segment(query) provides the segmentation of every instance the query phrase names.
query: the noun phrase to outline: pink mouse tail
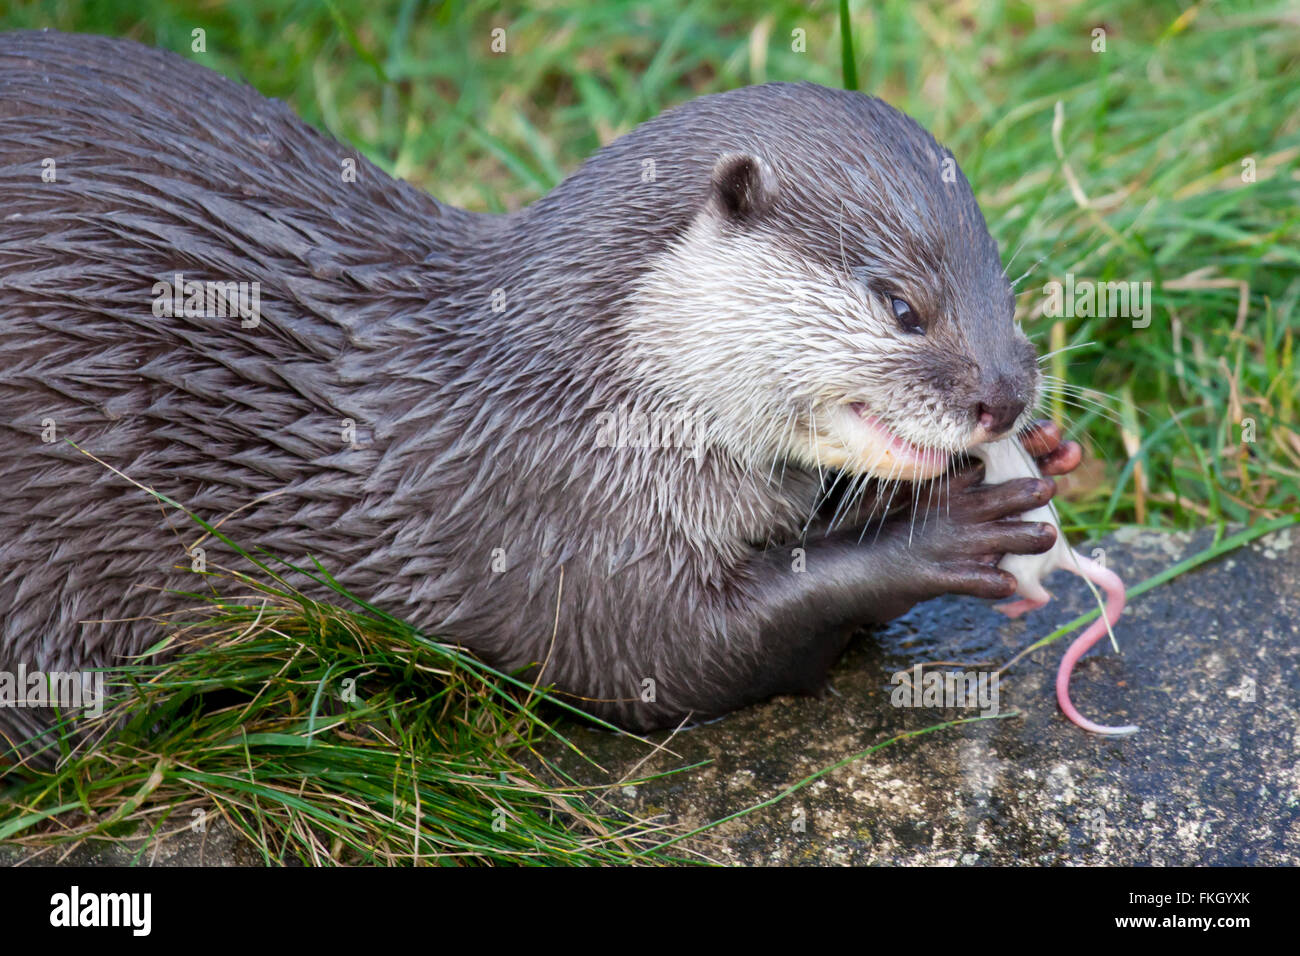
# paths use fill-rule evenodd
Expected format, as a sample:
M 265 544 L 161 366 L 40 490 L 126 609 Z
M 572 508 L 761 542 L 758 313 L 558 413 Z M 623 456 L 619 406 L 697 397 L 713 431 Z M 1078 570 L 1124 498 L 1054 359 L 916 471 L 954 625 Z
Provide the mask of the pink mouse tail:
M 1056 690 L 1059 705 L 1068 719 L 1085 730 L 1102 735 L 1127 735 L 1138 731 L 1138 726 L 1106 726 L 1097 724 L 1083 717 L 1072 704 L 1068 690 L 1069 679 L 1076 662 L 1113 627 L 1121 615 L 1126 603 L 1125 587 L 1120 578 L 1112 571 L 1077 552 L 1073 552 L 1074 566 L 1070 568 L 1098 587 L 1106 595 L 1103 615 L 1091 624 L 1070 646 L 1061 661 L 1056 678 Z

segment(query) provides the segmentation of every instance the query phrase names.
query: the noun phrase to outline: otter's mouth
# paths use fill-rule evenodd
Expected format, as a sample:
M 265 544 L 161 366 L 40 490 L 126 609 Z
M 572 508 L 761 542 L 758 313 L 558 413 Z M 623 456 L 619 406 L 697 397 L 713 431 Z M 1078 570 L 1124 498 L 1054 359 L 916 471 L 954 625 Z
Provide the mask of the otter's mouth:
M 847 405 L 849 428 L 857 453 L 854 457 L 860 470 L 882 477 L 901 478 L 907 480 L 925 480 L 942 474 L 948 467 L 949 455 L 941 450 L 921 447 L 907 441 L 894 433 L 863 402 L 852 402 Z

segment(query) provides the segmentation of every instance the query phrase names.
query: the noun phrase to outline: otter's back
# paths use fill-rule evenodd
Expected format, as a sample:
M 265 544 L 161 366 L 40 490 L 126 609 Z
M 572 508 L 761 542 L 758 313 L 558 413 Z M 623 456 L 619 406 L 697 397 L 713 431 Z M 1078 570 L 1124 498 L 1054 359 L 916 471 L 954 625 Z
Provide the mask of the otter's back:
M 0 34 L 0 486 L 0 619 L 5 622 L 0 667 L 20 661 L 45 667 L 108 661 L 158 639 L 157 626 L 89 623 L 140 617 L 175 604 L 160 588 L 195 585 L 174 570 L 191 564 L 181 544 L 195 540 L 197 528 L 77 449 L 215 520 L 267 493 L 277 495 L 242 514 L 257 541 L 289 555 L 325 528 L 345 541 L 367 542 L 376 532 L 353 505 L 375 491 L 365 484 L 382 446 L 352 450 L 339 437 L 347 419 L 364 426 L 382 416 L 384 398 L 362 371 L 401 351 L 451 269 L 456 242 L 476 228 L 474 216 L 444 207 L 301 123 L 286 107 L 178 56 L 113 39 L 52 33 Z M 203 308 L 174 314 L 160 299 L 186 300 L 158 290 L 194 281 L 257 289 L 256 320 Z

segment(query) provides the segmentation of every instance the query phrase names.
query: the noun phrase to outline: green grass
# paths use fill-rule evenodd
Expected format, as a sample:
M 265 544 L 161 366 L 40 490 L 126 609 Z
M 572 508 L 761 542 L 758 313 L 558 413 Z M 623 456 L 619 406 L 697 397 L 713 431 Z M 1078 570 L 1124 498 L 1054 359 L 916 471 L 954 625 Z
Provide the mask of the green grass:
M 776 79 L 855 85 L 911 113 L 954 151 L 975 188 L 1012 277 L 1033 268 L 1020 287 L 1021 318 L 1056 375 L 1074 386 L 1048 406 L 1090 449 L 1090 461 L 1058 498 L 1069 532 L 1093 534 L 1127 522 L 1179 530 L 1227 522 L 1255 525 L 1300 511 L 1300 434 L 1294 333 L 1300 281 L 1300 18 L 1288 3 L 794 3 L 606 3 L 572 9 L 560 4 L 289 2 L 32 3 L 9 11 L 2 24 L 108 33 L 187 52 L 194 27 L 205 29 L 207 52 L 193 58 L 288 101 L 307 121 L 361 147 L 379 165 L 453 204 L 494 211 L 517 208 L 544 194 L 593 150 L 661 110 L 696 95 Z M 501 696 L 502 681 L 371 610 L 315 606 L 278 587 L 273 614 L 236 641 L 245 620 L 224 621 L 224 656 L 201 651 L 139 686 L 149 706 L 178 717 L 163 735 L 137 724 L 121 744 L 23 784 L 19 810 L 0 811 L 0 834 L 36 839 L 71 839 L 141 820 L 161 826 L 199 803 L 220 810 L 272 860 L 624 860 L 658 843 L 602 804 L 601 791 L 558 777 L 535 754 L 558 731 L 523 694 Z M 1155 300 L 1149 327 L 1136 330 L 1128 319 L 1041 317 L 1042 285 L 1067 274 L 1094 280 L 1152 282 Z M 362 675 L 362 706 L 317 693 L 346 674 Z M 504 836 L 483 827 L 499 804 L 524 822 Z M 220 686 L 242 699 L 223 708 L 194 707 L 198 695 Z M 505 28 L 506 54 L 488 49 L 495 27 Z M 1097 27 L 1105 29 L 1106 52 L 1092 50 Z M 1241 180 L 1246 158 L 1254 163 L 1256 182 Z M 1244 419 L 1253 420 L 1254 441 L 1243 441 Z M 847 8 L 854 36 L 839 29 Z M 855 63 L 840 62 L 851 39 Z
M 663 851 L 654 823 L 630 818 L 605 804 L 610 782 L 583 785 L 535 748 L 538 741 L 565 742 L 561 731 L 539 709 L 543 694 L 511 693 L 511 681 L 454 650 L 423 639 L 410 628 L 381 614 L 316 603 L 285 587 L 261 584 L 239 589 L 227 578 L 223 591 L 255 590 L 268 601 L 255 608 L 227 605 L 191 634 L 192 648 L 166 667 L 136 667 L 116 674 L 116 704 L 83 740 L 62 742 L 63 758 L 54 772 L 15 773 L 0 818 L 0 837 L 32 849 L 149 833 L 185 832 L 197 812 L 223 819 L 269 863 L 348 864 L 436 863 L 593 864 L 684 859 Z

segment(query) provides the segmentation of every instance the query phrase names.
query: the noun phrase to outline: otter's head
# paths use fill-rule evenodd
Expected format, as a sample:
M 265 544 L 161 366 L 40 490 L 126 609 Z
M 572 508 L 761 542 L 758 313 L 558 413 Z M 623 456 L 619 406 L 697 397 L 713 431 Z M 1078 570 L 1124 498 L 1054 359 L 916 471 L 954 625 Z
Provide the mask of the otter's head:
M 665 157 L 664 185 L 693 207 L 673 241 L 648 264 L 626 316 L 630 354 L 639 374 L 704 412 L 714 439 L 742 458 L 769 462 L 779 458 L 886 478 L 923 479 L 943 472 L 951 454 L 1018 427 L 1035 399 L 1039 383 L 1035 351 L 1013 319 L 1014 299 L 998 253 L 969 185 L 951 155 L 914 121 L 875 98 L 808 85 L 771 84 L 700 99 L 647 124 L 656 153 Z

